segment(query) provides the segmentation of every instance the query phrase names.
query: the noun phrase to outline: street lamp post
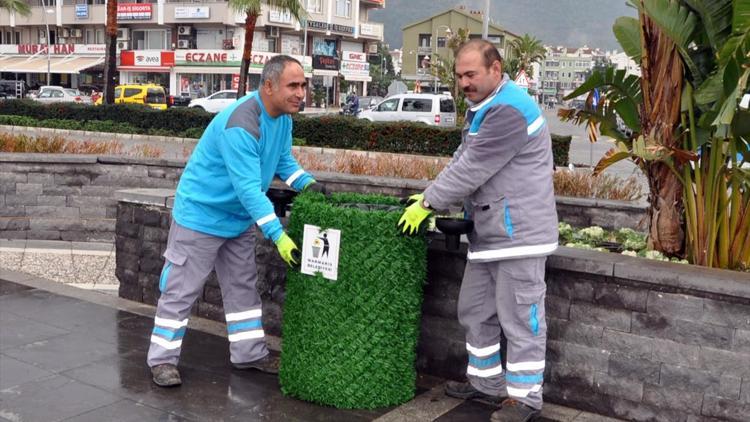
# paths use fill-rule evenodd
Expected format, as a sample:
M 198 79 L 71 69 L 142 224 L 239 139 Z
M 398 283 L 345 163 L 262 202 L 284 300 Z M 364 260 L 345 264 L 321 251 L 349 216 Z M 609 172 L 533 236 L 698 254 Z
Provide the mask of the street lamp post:
M 55 12 L 51 9 L 47 9 L 46 1 L 43 0 L 42 3 L 44 10 L 44 19 L 46 31 L 46 35 L 45 40 L 46 40 L 47 60 L 47 85 L 51 85 L 51 69 L 50 46 L 50 33 L 47 15 Z

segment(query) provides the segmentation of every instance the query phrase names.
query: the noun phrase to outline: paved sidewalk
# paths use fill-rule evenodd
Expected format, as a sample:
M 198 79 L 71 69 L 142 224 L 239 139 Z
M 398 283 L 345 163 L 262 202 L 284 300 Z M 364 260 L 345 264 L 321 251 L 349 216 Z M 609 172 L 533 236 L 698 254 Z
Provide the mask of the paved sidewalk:
M 145 362 L 145 356 L 152 327 L 153 307 L 91 290 L 84 290 L 23 273 L 0 268 L 0 421 L 219 421 L 223 420 L 284 421 L 444 421 L 463 422 L 488 420 L 493 410 L 490 406 L 448 398 L 442 394 L 442 380 L 425 376 L 419 378 L 417 398 L 399 407 L 371 410 L 338 410 L 301 401 L 281 395 L 276 377 L 252 372 L 232 370 L 228 361 L 228 346 L 224 324 L 191 316 L 180 365 L 184 383 L 180 388 L 162 389 L 152 384 Z M 606 421 L 610 419 L 546 403 L 542 421 Z M 277 353 L 280 343 L 278 338 L 269 337 L 269 346 Z

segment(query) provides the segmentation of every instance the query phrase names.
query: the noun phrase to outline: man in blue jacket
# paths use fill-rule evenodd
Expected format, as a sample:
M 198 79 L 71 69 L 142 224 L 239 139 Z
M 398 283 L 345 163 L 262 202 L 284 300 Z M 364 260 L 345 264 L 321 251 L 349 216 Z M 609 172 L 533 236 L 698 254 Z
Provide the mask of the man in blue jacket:
M 413 195 L 414 203 L 407 208 L 400 221 L 405 232 L 414 232 L 433 209 L 443 210 L 462 200 L 468 217 L 474 220 L 474 231 L 468 235 L 469 250 L 458 302 L 458 320 L 466 330 L 466 347 L 468 355 L 467 383 L 447 382 L 445 394 L 465 399 L 479 399 L 503 404 L 492 416 L 492 422 L 528 421 L 538 415 L 542 406 L 542 387 L 545 364 L 546 328 L 544 303 L 546 288 L 544 278 L 546 257 L 557 248 L 557 218 L 552 180 L 553 165 L 550 133 L 538 105 L 502 72 L 502 59 L 496 48 L 485 40 L 472 40 L 462 46 L 457 53 L 455 66 L 456 80 L 470 104 L 462 134 L 462 142 L 449 164 L 423 194 Z M 501 331 L 507 339 L 507 357 L 504 371 L 500 353 Z
M 261 299 L 256 289 L 257 275 L 255 260 L 255 224 L 260 228 L 264 236 L 274 241 L 282 258 L 290 265 L 295 263 L 292 253 L 298 248 L 285 232 L 266 193 L 275 175 L 297 191 L 309 188 L 316 180 L 301 168 L 291 154 L 292 132 L 291 113 L 297 112 L 305 94 L 306 82 L 300 62 L 288 56 L 280 55 L 268 60 L 262 72 L 259 90 L 248 94 L 217 115 L 208 126 L 188 161 L 177 188 L 164 264 L 159 283 L 160 293 L 147 361 L 155 383 L 161 387 L 180 386 L 181 380 L 177 365 L 191 307 L 202 292 L 206 277 L 215 269 L 221 289 L 230 346 L 230 359 L 234 367 L 240 369 L 255 369 L 269 373 L 278 373 L 278 360 L 270 356 L 266 345 L 261 321 L 262 313 Z

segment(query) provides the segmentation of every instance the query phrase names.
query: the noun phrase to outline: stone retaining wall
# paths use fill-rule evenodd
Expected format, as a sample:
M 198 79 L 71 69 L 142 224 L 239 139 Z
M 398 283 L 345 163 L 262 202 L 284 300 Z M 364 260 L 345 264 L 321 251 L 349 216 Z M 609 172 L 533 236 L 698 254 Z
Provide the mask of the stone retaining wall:
M 721 420 L 746 421 L 750 411 L 750 274 L 707 269 L 596 252 L 561 248 L 547 262 L 547 285 L 548 345 L 545 390 L 546 400 L 607 415 L 638 421 L 696 421 Z M 456 319 L 456 307 L 460 283 L 465 264 L 466 244 L 457 252 L 445 250 L 440 235 L 436 235 L 429 246 L 427 283 L 425 287 L 417 366 L 421 372 L 457 379 L 462 377 L 467 360 L 463 332 Z M 170 196 L 140 191 L 124 193 L 117 212 L 117 275 L 121 283 L 120 296 L 154 305 L 158 297 L 158 283 L 168 231 Z M 264 328 L 279 336 L 284 293 L 285 268 L 272 243 L 260 240 L 256 249 L 259 273 L 259 290 L 264 301 Z M 197 315 L 224 321 L 218 284 L 212 274 L 194 310 Z
M 139 159 L 124 157 L 48 154 L 28 154 L 0 153 L 0 238 L 88 241 L 114 241 L 116 206 L 115 191 L 129 188 L 175 188 L 186 162 L 156 159 Z M 609 229 L 623 227 L 639 228 L 645 214 L 645 207 L 621 202 L 559 197 L 557 201 L 560 219 L 578 226 L 597 224 Z M 332 190 L 377 193 L 400 196 L 422 191 L 427 185 L 427 181 L 314 172 L 316 178 L 328 185 Z M 330 154 L 332 150 L 321 148 L 305 148 L 305 152 L 322 155 Z M 283 186 L 277 181 L 276 186 Z

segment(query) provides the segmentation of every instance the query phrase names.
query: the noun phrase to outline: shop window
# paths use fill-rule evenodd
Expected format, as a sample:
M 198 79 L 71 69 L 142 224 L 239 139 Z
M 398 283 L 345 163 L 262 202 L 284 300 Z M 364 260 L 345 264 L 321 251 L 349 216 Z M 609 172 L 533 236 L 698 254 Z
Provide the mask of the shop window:
M 322 0 L 307 0 L 307 6 L 306 8 L 308 12 L 313 13 L 322 13 Z
M 132 44 L 132 49 L 137 50 L 142 50 L 146 49 L 151 50 L 162 50 L 167 48 L 167 31 L 163 30 L 133 30 L 131 38 Z

